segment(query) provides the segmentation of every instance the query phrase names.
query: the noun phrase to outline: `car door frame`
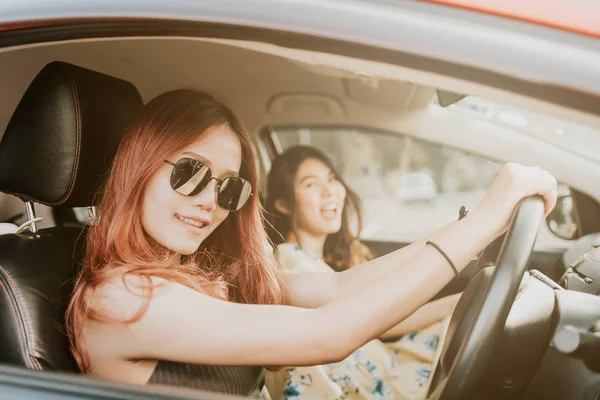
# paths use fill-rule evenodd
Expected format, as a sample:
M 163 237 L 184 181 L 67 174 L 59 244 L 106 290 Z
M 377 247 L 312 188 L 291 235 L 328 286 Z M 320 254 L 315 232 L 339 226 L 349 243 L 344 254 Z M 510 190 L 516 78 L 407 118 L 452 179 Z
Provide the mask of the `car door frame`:
M 279 45 L 370 59 L 445 76 L 478 85 L 516 93 L 523 97 L 576 110 L 582 120 L 595 122 L 600 110 L 600 53 L 598 40 L 579 35 L 446 6 L 405 0 L 380 0 L 347 2 L 335 0 L 308 2 L 297 0 L 235 0 L 180 2 L 165 2 L 161 0 L 124 0 L 120 2 L 61 0 L 42 2 L 38 0 L 22 0 L 3 4 L 0 14 L 0 51 L 22 46 L 81 39 L 132 36 L 173 36 L 230 38 L 263 41 Z M 2 366 L 0 370 L 0 391 L 4 396 L 18 393 L 29 398 L 51 398 L 61 391 L 68 391 L 76 398 L 136 398 L 179 398 L 175 395 L 152 393 L 149 388 L 129 387 L 107 383 L 96 383 L 86 378 L 40 373 Z M 194 392 L 196 398 L 204 395 L 200 392 Z

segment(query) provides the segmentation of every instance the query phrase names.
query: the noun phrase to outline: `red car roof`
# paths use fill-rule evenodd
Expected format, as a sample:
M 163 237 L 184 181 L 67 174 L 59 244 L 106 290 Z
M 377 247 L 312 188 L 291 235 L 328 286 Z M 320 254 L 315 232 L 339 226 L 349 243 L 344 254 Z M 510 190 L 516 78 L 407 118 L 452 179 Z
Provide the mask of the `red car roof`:
M 428 1 L 471 10 L 520 20 L 573 32 L 593 37 L 600 38 L 600 1 L 596 0 L 425 0 Z

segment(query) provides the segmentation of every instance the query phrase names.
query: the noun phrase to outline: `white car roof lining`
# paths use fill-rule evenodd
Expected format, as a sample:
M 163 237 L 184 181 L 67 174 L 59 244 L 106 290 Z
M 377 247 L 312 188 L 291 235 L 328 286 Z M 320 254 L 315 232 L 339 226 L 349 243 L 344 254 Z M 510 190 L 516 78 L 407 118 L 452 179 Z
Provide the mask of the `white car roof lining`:
M 149 36 L 145 37 L 94 38 L 55 42 L 49 42 L 0 48 L 0 70 L 14 66 L 11 60 L 20 56 L 33 62 L 19 64 L 18 70 L 24 73 L 21 79 L 11 79 L 12 97 L 10 88 L 5 93 L 13 105 L 0 107 L 0 129 L 3 130 L 19 99 L 29 82 L 27 74 L 32 78 L 46 62 L 54 61 L 59 53 L 61 59 L 104 72 L 119 76 L 119 64 L 109 57 L 102 62 L 84 59 L 87 46 L 117 46 L 126 50 L 140 49 L 123 62 L 135 65 L 138 57 L 143 55 L 143 48 L 178 49 L 180 54 L 188 54 L 187 50 L 208 45 L 225 46 L 231 53 L 254 57 L 263 62 L 273 62 L 295 71 L 304 71 L 304 75 L 330 83 L 330 88 L 317 95 L 332 96 L 333 103 L 340 102 L 339 112 L 326 114 L 278 113 L 269 109 L 268 102 L 277 96 L 300 97 L 307 94 L 282 87 L 278 90 L 265 90 L 259 103 L 263 107 L 258 109 L 248 101 L 248 97 L 240 96 L 235 87 L 214 86 L 199 79 L 193 82 L 193 72 L 187 71 L 188 83 L 217 93 L 232 105 L 255 134 L 262 126 L 294 123 L 368 126 L 388 131 L 410 135 L 503 160 L 500 147 L 492 149 L 482 148 L 479 140 L 482 129 L 489 135 L 507 140 L 507 135 L 515 135 L 509 129 L 440 110 L 434 115 L 426 105 L 435 88 L 484 97 L 494 101 L 566 118 L 598 128 L 600 124 L 600 117 L 469 81 L 396 65 L 334 54 L 290 48 L 263 42 L 227 39 L 180 37 Z M 525 144 L 532 150 L 522 157 L 514 155 L 513 161 L 542 165 L 552 171 L 561 180 L 566 181 L 586 193 L 600 200 L 600 186 L 591 187 L 589 181 L 600 174 L 600 165 L 544 143 L 534 138 L 525 138 Z M 408 83 L 402 105 L 392 113 L 387 109 L 375 107 L 345 98 L 343 86 L 338 83 L 348 78 L 366 81 L 391 80 Z M 160 92 L 174 88 L 175 82 L 152 84 L 141 82 L 139 74 L 126 78 L 137 84 L 146 101 Z M 185 59 L 177 61 L 170 57 L 164 57 L 164 64 L 158 68 L 168 72 L 173 65 L 185 65 Z M 463 136 L 454 136 L 446 129 L 439 129 L 440 125 L 459 127 Z M 193 58 L 188 66 L 193 67 L 203 60 Z M 552 154 L 556 164 L 548 164 L 548 154 Z M 177 82 L 178 86 L 186 83 L 185 79 Z

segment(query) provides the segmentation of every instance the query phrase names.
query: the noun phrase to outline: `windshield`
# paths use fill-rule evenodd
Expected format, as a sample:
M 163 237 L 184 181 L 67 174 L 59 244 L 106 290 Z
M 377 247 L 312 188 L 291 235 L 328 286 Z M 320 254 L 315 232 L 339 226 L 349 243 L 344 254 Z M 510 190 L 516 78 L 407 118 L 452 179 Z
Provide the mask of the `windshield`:
M 465 113 L 485 119 L 493 123 L 501 124 L 544 141 L 558 147 L 600 163 L 600 132 L 595 129 L 567 120 L 512 107 L 476 97 L 467 97 L 448 107 L 448 109 L 457 112 Z

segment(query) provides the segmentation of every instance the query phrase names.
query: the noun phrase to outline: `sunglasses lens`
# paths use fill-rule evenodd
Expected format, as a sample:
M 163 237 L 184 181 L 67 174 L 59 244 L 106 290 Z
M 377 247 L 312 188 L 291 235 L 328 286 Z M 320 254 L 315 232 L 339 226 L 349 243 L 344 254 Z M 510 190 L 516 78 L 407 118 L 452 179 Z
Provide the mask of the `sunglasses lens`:
M 193 158 L 185 158 L 180 159 L 176 162 L 173 168 L 170 180 L 171 187 L 177 192 L 183 195 L 190 196 L 194 196 L 198 194 L 207 187 L 212 178 L 212 174 L 210 168 L 203 163 Z M 237 211 L 246 203 L 251 194 L 251 186 L 249 182 L 242 178 L 238 177 L 227 177 L 218 186 L 217 200 L 220 207 L 229 211 Z
M 218 197 L 218 205 L 224 209 L 231 211 L 237 211 L 246 203 L 251 193 L 251 186 L 249 182 L 242 178 L 238 177 L 229 177 L 224 179 L 219 188 Z
M 201 162 L 192 158 L 181 158 L 175 165 L 172 172 L 170 180 L 171 187 L 177 192 L 183 195 L 190 196 L 196 195 L 206 187 L 210 181 L 212 176 L 209 168 Z

